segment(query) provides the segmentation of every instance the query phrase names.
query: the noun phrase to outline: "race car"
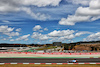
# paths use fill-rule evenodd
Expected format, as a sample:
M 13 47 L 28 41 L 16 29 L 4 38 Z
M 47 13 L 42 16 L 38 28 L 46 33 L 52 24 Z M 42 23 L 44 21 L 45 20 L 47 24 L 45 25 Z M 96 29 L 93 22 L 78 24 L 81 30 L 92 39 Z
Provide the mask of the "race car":
M 66 62 L 68 63 L 76 63 L 78 61 L 75 59 L 74 60 L 70 60 Z

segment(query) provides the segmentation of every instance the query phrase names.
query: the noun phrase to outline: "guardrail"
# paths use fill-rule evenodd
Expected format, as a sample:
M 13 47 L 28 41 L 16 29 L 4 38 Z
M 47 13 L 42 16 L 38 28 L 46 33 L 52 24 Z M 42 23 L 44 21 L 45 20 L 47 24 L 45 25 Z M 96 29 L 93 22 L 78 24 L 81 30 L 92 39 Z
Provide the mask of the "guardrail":
M 0 52 L 1 55 L 1 53 L 4 54 L 44 54 L 57 55 L 100 55 L 100 52 L 94 53 L 64 53 L 58 52 L 60 53 L 56 52 L 50 53 L 46 53 L 34 52 Z

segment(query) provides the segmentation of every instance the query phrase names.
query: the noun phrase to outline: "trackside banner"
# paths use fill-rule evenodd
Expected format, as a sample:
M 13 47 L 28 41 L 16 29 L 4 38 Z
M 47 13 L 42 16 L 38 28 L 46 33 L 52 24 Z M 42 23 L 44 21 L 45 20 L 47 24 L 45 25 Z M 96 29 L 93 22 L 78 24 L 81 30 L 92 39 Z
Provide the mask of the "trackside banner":
M 0 52 L 0 53 L 5 54 L 48 54 L 61 55 L 95 55 L 100 54 L 100 52 L 94 53 L 63 53 L 59 52 L 47 53 L 35 52 Z

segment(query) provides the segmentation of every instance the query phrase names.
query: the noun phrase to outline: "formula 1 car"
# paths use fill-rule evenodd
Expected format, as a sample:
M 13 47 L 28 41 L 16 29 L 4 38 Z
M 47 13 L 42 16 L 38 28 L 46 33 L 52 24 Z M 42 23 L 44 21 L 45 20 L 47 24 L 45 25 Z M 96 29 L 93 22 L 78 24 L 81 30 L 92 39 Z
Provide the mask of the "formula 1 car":
M 74 60 L 70 60 L 66 62 L 68 63 L 77 63 L 77 60 L 75 59 Z

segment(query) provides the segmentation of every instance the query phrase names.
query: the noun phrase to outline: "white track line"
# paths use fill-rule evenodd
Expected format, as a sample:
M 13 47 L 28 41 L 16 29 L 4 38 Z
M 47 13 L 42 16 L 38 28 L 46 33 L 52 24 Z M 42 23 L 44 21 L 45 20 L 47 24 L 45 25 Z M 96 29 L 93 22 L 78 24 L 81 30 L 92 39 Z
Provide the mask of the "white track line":
M 6 63 L 0 63 L 0 65 L 1 65 Z
M 12 64 L 18 64 L 16 63 L 9 63 Z
M 100 64 L 100 63 L 0 63 L 0 65 L 7 64 L 52 64 L 50 65 L 54 64 L 58 64 L 56 65 L 63 64 Z
M 89 63 L 92 64 L 97 64 L 95 63 Z
M 30 64 L 28 63 L 22 63 L 25 64 Z
M 51 63 L 45 63 L 48 64 L 53 64 Z
M 64 64 L 62 63 L 56 63 L 59 64 Z
M 40 63 L 33 63 L 36 64 L 42 64 Z
M 83 63 L 77 63 L 80 64 L 85 64 Z

